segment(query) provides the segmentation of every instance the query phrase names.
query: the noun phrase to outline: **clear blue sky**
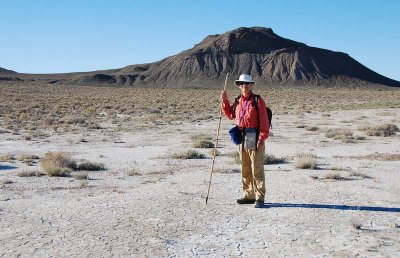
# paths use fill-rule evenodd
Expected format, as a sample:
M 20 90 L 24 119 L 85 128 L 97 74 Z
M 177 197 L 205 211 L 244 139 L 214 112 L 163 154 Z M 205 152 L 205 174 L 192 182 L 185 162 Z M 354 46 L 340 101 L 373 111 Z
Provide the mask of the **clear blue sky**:
M 0 67 L 26 73 L 54 73 L 119 68 L 127 65 L 153 62 L 191 48 L 209 34 L 220 34 L 239 27 L 259 26 L 272 28 L 275 33 L 283 37 L 302 42 L 308 45 L 347 53 L 365 66 L 389 78 L 400 80 L 400 1 L 396 0 L 258 0 L 239 1 L 235 0 L 204 0 L 200 1 L 180 0 L 117 0 L 111 1 L 95 0 L 2 0 L 0 6 Z

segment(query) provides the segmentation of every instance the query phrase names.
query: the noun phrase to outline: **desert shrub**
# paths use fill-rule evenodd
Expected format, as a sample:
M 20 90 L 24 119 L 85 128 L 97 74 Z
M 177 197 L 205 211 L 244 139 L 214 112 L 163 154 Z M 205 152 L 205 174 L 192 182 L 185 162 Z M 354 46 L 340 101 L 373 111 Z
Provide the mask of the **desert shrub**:
M 34 164 L 34 160 L 37 160 L 41 158 L 36 155 L 29 155 L 23 154 L 18 157 L 18 160 L 28 165 L 32 165 Z
M 179 159 L 205 159 L 206 157 L 205 155 L 194 150 L 190 150 L 183 152 L 174 154 L 173 153 L 172 158 Z
M 136 169 L 131 169 L 131 170 L 127 172 L 127 176 L 140 176 L 143 174 L 139 173 Z
M 338 171 L 342 171 L 346 169 L 341 165 L 334 165 L 328 168 L 331 170 Z
M 94 171 L 98 171 L 105 170 L 105 165 L 102 163 L 96 163 L 88 161 L 86 161 L 84 162 L 79 164 L 77 168 L 79 170 Z
M 372 136 L 378 136 L 385 137 L 392 136 L 396 135 L 396 132 L 399 132 L 399 128 L 396 125 L 392 124 L 385 124 L 383 125 L 374 127 L 370 127 L 366 128 L 366 131 L 367 135 Z
M 312 179 L 317 180 L 332 180 L 339 181 L 354 180 L 351 178 L 342 176 L 338 173 L 330 173 L 322 177 L 315 175 L 310 176 Z
M 315 126 L 309 126 L 304 128 L 308 131 L 318 131 L 319 129 L 319 127 Z
M 286 158 L 278 158 L 273 155 L 266 154 L 264 157 L 264 165 L 273 164 L 281 164 L 286 162 Z
M 80 188 L 87 188 L 89 186 L 89 182 L 88 181 L 83 179 L 84 180 L 80 181 Z
M 316 155 L 312 153 L 308 153 L 304 152 L 306 153 L 299 153 L 295 156 L 298 158 L 312 158 L 316 159 L 318 158 L 317 155 Z
M 41 160 L 41 165 L 45 173 L 50 176 L 65 176 L 69 175 L 72 171 L 77 169 L 77 166 L 76 161 L 71 158 L 70 154 L 63 152 L 48 152 L 50 153 L 46 153 L 42 161 Z
M 299 157 L 296 159 L 295 166 L 296 168 L 303 169 L 316 169 L 317 167 L 317 160 L 315 158 L 309 157 Z
M 353 172 L 349 174 L 351 175 L 349 176 L 354 177 L 358 177 L 364 179 L 372 179 L 374 178 L 363 173 L 355 172 Z
M 15 159 L 14 155 L 10 154 L 4 154 L 6 155 L 1 155 L 0 157 L 0 161 L 3 162 L 12 162 L 14 159 L 15 161 Z
M 326 175 L 325 174 L 324 179 L 336 180 L 339 181 L 350 180 L 346 177 L 341 176 L 339 173 L 331 173 Z
M 17 176 L 22 177 L 39 177 L 43 175 L 44 174 L 39 171 L 22 171 L 18 173 L 17 172 Z
M 1 181 L 2 186 L 3 185 L 12 184 L 14 183 L 12 180 L 4 179 L 2 180 Z
M 342 142 L 349 143 L 355 142 L 357 140 L 361 140 L 365 138 L 363 137 L 357 137 L 353 136 L 353 132 L 347 129 L 329 129 L 325 132 L 325 136 L 328 138 L 331 138 L 337 140 L 341 140 Z
M 199 141 L 203 140 L 204 141 L 212 141 L 213 137 L 210 135 L 205 133 L 202 133 L 198 134 L 191 136 L 191 140 L 194 141 Z
M 198 140 L 194 142 L 192 146 L 195 148 L 214 148 L 214 144 L 210 141 L 206 140 Z
M 74 173 L 73 177 L 78 180 L 85 180 L 89 179 L 89 177 L 88 173 L 80 172 L 75 174 Z

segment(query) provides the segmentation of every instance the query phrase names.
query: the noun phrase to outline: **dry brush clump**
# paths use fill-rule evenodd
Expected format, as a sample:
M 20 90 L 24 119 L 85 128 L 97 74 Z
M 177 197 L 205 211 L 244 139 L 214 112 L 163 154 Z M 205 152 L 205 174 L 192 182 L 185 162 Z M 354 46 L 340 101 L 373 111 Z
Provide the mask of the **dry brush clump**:
M 142 176 L 142 175 L 141 173 L 137 171 L 138 170 L 134 168 L 130 170 L 125 174 L 128 176 Z
M 50 176 L 69 176 L 71 172 L 76 171 L 96 171 L 105 170 L 104 164 L 100 163 L 96 163 L 85 161 L 79 164 L 76 160 L 72 158 L 70 154 L 65 152 L 47 152 L 41 162 L 42 167 L 45 173 Z
M 13 184 L 14 182 L 14 181 L 7 179 L 2 179 L 0 182 L 0 184 L 5 185 Z
M 358 140 L 363 140 L 366 138 L 362 136 L 354 136 L 352 131 L 348 129 L 329 129 L 325 132 L 325 135 L 327 138 L 331 138 L 335 140 L 340 140 L 345 143 L 353 143 L 357 141 Z
M 42 172 L 38 171 L 22 171 L 18 173 L 17 172 L 17 176 L 22 177 L 39 177 L 45 175 Z
M 332 172 L 322 176 L 314 175 L 312 175 L 311 178 L 315 180 L 324 180 L 343 181 L 347 181 L 363 179 L 373 179 L 373 177 L 371 177 L 365 174 L 357 172 L 352 172 L 347 176 L 345 176 L 339 173 L 335 172 Z
M 344 159 L 342 158 L 357 159 L 376 160 L 381 161 L 400 161 L 400 154 L 392 153 L 372 153 L 374 154 L 370 154 L 362 156 L 334 156 L 334 158 L 339 158 Z
M 40 157 L 36 155 L 23 154 L 18 157 L 18 159 L 19 161 L 30 166 L 34 165 L 40 158 Z
M 214 148 L 215 144 L 210 141 L 206 140 L 199 140 L 195 141 L 192 145 L 192 147 L 197 148 Z
M 89 178 L 89 176 L 87 172 L 77 172 L 79 173 L 75 173 L 73 176 L 75 179 L 80 180 L 88 180 Z
M 287 158 L 285 157 L 280 157 L 280 158 L 275 156 L 271 154 L 265 154 L 264 159 L 264 165 L 277 164 L 282 164 L 287 162 Z
M 373 127 L 370 127 L 360 128 L 360 130 L 365 131 L 368 136 L 374 136 L 387 137 L 396 135 L 397 132 L 399 132 L 399 128 L 396 125 L 392 124 L 385 124 L 377 126 Z
M 192 147 L 197 148 L 214 148 L 215 145 L 214 144 L 212 141 L 213 137 L 211 135 L 203 133 L 202 133 L 200 134 L 199 134 L 191 136 L 192 143 L 193 141 Z
M 0 162 L 10 162 L 10 163 L 14 161 L 15 159 L 14 155 L 12 154 L 3 154 L 5 155 L 0 155 Z
M 295 168 L 302 169 L 317 169 L 318 164 L 317 160 L 317 156 L 313 154 L 309 153 L 299 153 L 295 158 L 295 165 L 294 163 Z
M 78 167 L 76 161 L 72 159 L 70 154 L 65 152 L 47 152 L 41 162 L 41 165 L 45 173 L 50 176 L 68 176 L 72 171 L 77 169 Z
M 83 162 L 78 164 L 77 166 L 77 170 L 92 171 L 101 171 L 106 169 L 104 164 L 103 163 L 99 163 L 87 161 L 85 161 Z
M 172 155 L 172 158 L 177 159 L 205 159 L 206 157 L 205 155 L 201 153 L 194 150 L 188 150 L 180 153 L 176 153 Z

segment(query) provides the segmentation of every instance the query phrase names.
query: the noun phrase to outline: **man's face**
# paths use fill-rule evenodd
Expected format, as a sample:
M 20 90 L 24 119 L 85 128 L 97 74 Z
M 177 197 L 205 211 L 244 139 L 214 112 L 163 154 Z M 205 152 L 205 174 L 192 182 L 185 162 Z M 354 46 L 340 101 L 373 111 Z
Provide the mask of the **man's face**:
M 243 95 L 247 95 L 252 91 L 253 83 L 244 82 L 240 82 L 239 85 L 240 88 Z

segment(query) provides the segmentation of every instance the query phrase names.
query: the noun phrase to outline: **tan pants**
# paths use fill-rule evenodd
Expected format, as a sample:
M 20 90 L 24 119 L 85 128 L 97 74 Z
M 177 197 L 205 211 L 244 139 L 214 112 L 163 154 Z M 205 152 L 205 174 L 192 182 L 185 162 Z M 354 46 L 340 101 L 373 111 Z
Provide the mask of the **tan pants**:
M 244 194 L 243 198 L 250 199 L 254 199 L 264 201 L 265 195 L 265 184 L 264 163 L 265 145 L 262 149 L 254 150 L 243 150 L 242 144 L 239 144 L 239 150 L 240 158 L 242 163 L 241 167 L 242 177 L 242 183 Z

